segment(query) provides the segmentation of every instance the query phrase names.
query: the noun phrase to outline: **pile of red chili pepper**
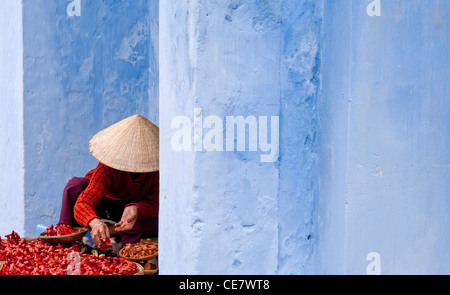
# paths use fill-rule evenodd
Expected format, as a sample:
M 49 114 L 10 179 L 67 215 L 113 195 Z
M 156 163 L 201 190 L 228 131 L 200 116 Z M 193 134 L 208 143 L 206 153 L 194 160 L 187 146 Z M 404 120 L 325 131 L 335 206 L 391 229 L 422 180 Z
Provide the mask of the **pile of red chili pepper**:
M 92 255 L 88 254 L 81 254 L 82 258 L 81 263 L 81 275 L 110 275 L 114 274 L 119 275 L 133 275 L 137 272 L 137 268 L 136 264 L 128 260 L 121 258 L 117 257 L 97 256 Z
M 7 239 L 0 242 L 0 261 L 5 261 L 0 270 L 0 275 L 65 275 L 69 274 L 92 275 L 132 275 L 137 272 L 137 268 L 136 264 L 123 258 L 115 257 L 96 256 L 88 254 L 79 254 L 80 250 L 80 244 L 74 244 L 69 247 L 64 247 L 60 244 L 53 245 L 45 243 L 41 240 L 33 241 L 28 241 L 13 231 L 10 235 L 6 235 Z M 72 272 L 78 268 L 78 273 Z
M 81 230 L 76 230 L 71 227 L 70 225 L 58 223 L 59 224 L 56 224 L 55 228 L 51 225 L 47 226 L 46 231 L 46 235 L 49 236 L 54 236 L 69 235 L 75 233 L 77 233 Z

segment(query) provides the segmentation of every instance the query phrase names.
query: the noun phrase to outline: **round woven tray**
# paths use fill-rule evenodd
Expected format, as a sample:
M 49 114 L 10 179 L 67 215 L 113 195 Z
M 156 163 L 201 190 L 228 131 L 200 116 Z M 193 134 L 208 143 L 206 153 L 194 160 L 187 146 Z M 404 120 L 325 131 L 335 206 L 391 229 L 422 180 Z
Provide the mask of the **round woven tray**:
M 158 272 L 158 268 L 151 270 L 144 270 L 144 275 L 153 275 L 157 273 Z
M 69 235 L 53 236 L 48 236 L 47 237 L 46 232 L 42 232 L 38 237 L 42 240 L 46 242 L 53 243 L 63 243 L 63 244 L 67 243 L 71 243 L 80 240 L 86 235 L 87 231 L 87 229 L 83 227 L 76 227 L 73 229 L 77 229 L 81 230 L 77 233 L 74 233 Z
M 148 256 L 138 257 L 131 257 L 123 255 L 124 248 L 122 248 L 118 253 L 120 257 L 130 260 L 130 261 L 139 262 L 150 260 L 155 258 L 158 257 L 158 252 L 156 252 L 153 254 Z

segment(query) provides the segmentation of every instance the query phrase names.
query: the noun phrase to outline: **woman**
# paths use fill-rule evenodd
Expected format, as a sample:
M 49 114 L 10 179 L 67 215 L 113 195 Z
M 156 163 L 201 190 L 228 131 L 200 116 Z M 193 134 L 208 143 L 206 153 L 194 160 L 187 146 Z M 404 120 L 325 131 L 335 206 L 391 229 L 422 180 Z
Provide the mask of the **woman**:
M 159 188 L 159 128 L 140 115 L 134 115 L 119 122 L 101 131 L 92 138 L 89 144 L 91 153 L 99 162 L 98 166 L 83 177 L 75 177 L 69 180 L 63 192 L 62 206 L 59 223 L 75 226 L 82 226 L 88 229 L 97 248 L 111 236 L 119 235 L 123 245 L 136 242 L 143 238 L 156 236 L 158 232 Z

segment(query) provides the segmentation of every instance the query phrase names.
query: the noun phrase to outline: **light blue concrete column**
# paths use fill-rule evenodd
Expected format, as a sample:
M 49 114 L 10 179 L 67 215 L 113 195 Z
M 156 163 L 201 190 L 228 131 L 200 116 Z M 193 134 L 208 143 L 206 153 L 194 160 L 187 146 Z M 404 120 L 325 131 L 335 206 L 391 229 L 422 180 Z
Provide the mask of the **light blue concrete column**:
M 21 1 L 0 1 L 0 27 L 2 30 L 0 41 L 0 159 L 0 235 L 10 234 L 13 229 L 23 236 L 24 230 L 24 158 L 23 135 L 23 57 L 22 34 L 22 8 Z
M 160 5 L 160 125 L 161 130 L 160 249 L 159 262 L 161 274 L 294 274 L 311 273 L 314 267 L 315 213 L 314 205 L 317 192 L 316 143 L 317 116 L 315 109 L 320 88 L 320 53 L 321 4 L 315 1 L 220 1 L 215 4 L 205 1 L 162 1 Z M 232 120 L 240 116 L 248 121 L 247 130 L 240 136 L 238 127 L 231 133 Z M 271 158 L 265 159 L 269 153 L 261 141 L 266 143 L 265 136 L 273 143 L 278 139 Z M 239 150 L 242 137 L 246 139 L 245 145 Z

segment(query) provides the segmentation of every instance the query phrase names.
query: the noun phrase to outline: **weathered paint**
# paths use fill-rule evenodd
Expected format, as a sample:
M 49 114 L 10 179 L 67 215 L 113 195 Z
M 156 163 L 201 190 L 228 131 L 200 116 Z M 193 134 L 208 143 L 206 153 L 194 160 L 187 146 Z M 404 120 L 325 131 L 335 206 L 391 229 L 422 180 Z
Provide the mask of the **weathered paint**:
M 256 1 L 252 2 L 226 1 L 211 3 L 201 1 L 171 2 L 160 2 L 160 79 L 161 145 L 161 220 L 160 253 L 161 273 L 266 274 L 297 274 L 311 272 L 313 257 L 315 202 L 317 187 L 316 102 L 320 87 L 320 47 L 321 5 L 313 1 Z M 171 146 L 171 139 L 176 129 L 172 128 L 171 121 L 175 116 L 188 116 L 194 122 L 194 108 L 202 108 L 202 118 L 213 115 L 225 121 L 227 116 L 280 116 L 280 150 L 278 159 L 272 163 L 261 163 L 258 153 L 249 151 L 175 152 Z
M 157 32 L 158 1 L 81 1 L 81 16 L 68 16 L 65 9 L 72 1 L 23 1 L 23 65 L 24 71 L 23 124 L 25 181 L 25 234 L 33 235 L 37 224 L 55 223 L 58 219 L 62 192 L 67 180 L 74 176 L 82 176 L 96 165 L 96 161 L 89 153 L 88 142 L 96 132 L 128 116 L 138 113 L 158 124 L 157 56 L 158 36 L 150 36 Z
M 441 1 L 323 1 L 298 1 L 228 1 L 212 4 L 196 1 L 185 3 L 165 3 L 161 5 L 161 83 L 162 147 L 162 228 L 169 236 L 161 238 L 162 273 L 254 273 L 299 274 L 306 273 L 349 274 L 371 273 L 372 257 L 379 257 L 377 273 L 391 274 L 414 273 L 449 273 L 446 249 L 450 237 L 448 229 L 449 155 L 447 148 L 449 142 L 448 63 L 449 59 L 448 4 Z M 193 108 L 202 108 L 201 116 L 264 115 L 276 113 L 280 116 L 280 160 L 273 165 L 257 163 L 255 154 L 238 152 L 173 152 L 169 143 L 175 131 L 169 122 L 175 115 L 193 116 Z

